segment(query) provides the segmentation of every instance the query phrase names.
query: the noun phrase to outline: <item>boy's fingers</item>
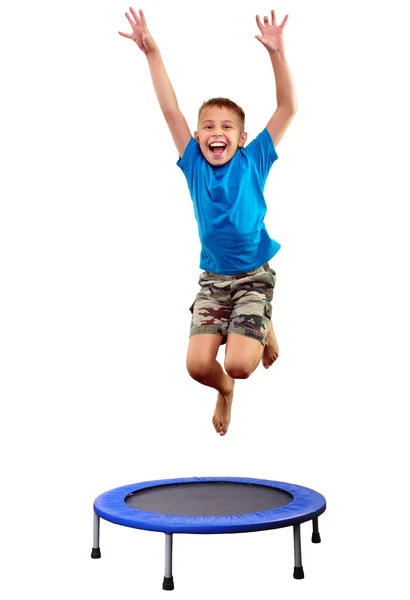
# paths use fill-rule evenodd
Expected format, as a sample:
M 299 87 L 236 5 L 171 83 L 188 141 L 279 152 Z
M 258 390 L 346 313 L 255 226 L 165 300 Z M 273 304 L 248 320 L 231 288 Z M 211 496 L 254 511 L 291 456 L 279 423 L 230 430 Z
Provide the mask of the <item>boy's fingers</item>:
M 130 35 L 119 31 L 118 33 L 122 36 L 129 38 L 133 37 Z
M 140 8 L 139 12 L 142 24 L 146 29 L 147 26 L 144 14 L 142 10 Z
M 259 41 L 265 46 L 265 44 L 263 38 L 261 36 L 257 36 L 256 34 L 255 38 Z
M 130 11 L 133 16 L 135 20 L 135 23 L 139 24 L 139 19 L 135 11 L 132 7 L 130 7 Z
M 125 13 L 125 15 L 127 18 L 132 28 L 134 29 L 135 24 L 133 20 L 131 18 L 128 13 Z
M 281 24 L 280 25 L 281 29 L 282 28 L 285 26 L 288 19 L 288 15 L 286 15 L 283 20 Z
M 276 20 L 275 11 L 273 10 L 271 10 L 272 24 L 272 25 L 276 24 Z
M 256 21 L 257 25 L 261 32 L 262 32 L 263 28 L 263 26 L 261 21 L 259 15 L 256 15 Z

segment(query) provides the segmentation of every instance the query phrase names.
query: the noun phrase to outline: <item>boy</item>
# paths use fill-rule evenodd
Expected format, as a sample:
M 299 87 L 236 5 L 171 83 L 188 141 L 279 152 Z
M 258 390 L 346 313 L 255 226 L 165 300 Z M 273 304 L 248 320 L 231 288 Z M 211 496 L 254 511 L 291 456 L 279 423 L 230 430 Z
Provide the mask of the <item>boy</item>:
M 133 40 L 146 55 L 156 95 L 180 157 L 177 163 L 185 175 L 192 198 L 202 248 L 200 266 L 203 271 L 199 280 L 200 290 L 191 309 L 192 317 L 186 369 L 195 380 L 218 391 L 217 402 L 212 421 L 216 431 L 222 436 L 226 434 L 229 426 L 235 379 L 246 379 L 257 367 L 261 360 L 266 369 L 278 358 L 278 346 L 271 322 L 271 303 L 276 276 L 268 264 L 281 245 L 269 237 L 263 222 L 266 211 L 263 189 L 270 169 L 277 156 L 275 149 L 296 113 L 297 101 L 291 74 L 284 52 L 283 32 L 288 16 L 277 26 L 273 9 L 270 22 L 265 15 L 263 25 L 258 15 L 255 20 L 262 35 L 255 36 L 268 50 L 272 64 L 276 83 L 277 108 L 264 130 L 245 149 L 244 112 L 238 105 L 226 98 L 214 98 L 204 103 L 199 110 L 198 129 L 192 136 L 178 105 L 175 94 L 166 72 L 158 47 L 148 30 L 143 11 L 136 12 L 130 7 L 131 16 L 125 13 L 132 28 L 132 34 L 118 33 Z M 220 345 L 226 343 L 224 371 L 216 359 Z

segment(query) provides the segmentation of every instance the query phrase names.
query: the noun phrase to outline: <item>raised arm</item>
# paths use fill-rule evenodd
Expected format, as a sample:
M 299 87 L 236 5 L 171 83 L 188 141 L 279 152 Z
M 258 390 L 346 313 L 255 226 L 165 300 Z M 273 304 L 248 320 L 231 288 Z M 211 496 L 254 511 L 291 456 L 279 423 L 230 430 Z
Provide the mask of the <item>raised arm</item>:
M 272 22 L 269 25 L 269 19 L 265 15 L 263 25 L 258 15 L 256 21 L 262 35 L 255 36 L 268 50 L 273 68 L 276 86 L 276 91 L 277 107 L 273 115 L 267 124 L 267 128 L 272 138 L 275 147 L 278 145 L 291 122 L 297 110 L 297 98 L 292 76 L 285 54 L 283 39 L 283 31 L 289 15 L 286 15 L 281 24 L 277 27 L 276 23 L 275 10 L 271 11 Z
M 119 32 L 119 34 L 134 41 L 147 58 L 152 80 L 159 104 L 169 128 L 180 157 L 182 157 L 186 147 L 192 136 L 186 121 L 179 108 L 176 96 L 168 76 L 158 47 L 148 29 L 145 17 L 142 10 L 139 10 L 139 17 L 136 13 L 133 8 L 130 8 L 131 16 L 127 13 L 125 14 L 132 28 L 132 33 L 130 34 Z

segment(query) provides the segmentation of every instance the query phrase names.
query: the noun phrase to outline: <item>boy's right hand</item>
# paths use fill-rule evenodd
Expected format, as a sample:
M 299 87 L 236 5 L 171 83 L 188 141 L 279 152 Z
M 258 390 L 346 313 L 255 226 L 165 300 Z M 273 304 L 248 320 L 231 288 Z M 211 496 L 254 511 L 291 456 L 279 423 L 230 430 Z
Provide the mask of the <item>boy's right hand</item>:
M 140 18 L 138 16 L 132 7 L 130 7 L 130 11 L 134 19 L 134 21 L 127 12 L 125 14 L 132 28 L 132 34 L 117 32 L 122 36 L 132 39 L 145 54 L 157 49 L 157 47 L 151 35 L 148 30 L 144 14 L 142 10 L 139 10 Z

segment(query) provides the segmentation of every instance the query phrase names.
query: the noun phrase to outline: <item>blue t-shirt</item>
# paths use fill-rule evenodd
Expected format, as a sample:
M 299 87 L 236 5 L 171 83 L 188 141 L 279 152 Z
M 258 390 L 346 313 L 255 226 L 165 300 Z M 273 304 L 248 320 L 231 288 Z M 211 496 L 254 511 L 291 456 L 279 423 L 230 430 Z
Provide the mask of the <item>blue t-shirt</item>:
M 269 171 L 273 163 L 278 157 L 270 134 L 266 128 L 245 147 L 238 149 L 230 161 L 220 166 L 213 166 L 205 159 L 196 140 L 193 136 L 187 146 L 182 157 L 176 163 L 185 175 L 193 202 L 201 246 L 200 269 L 221 274 L 232 275 L 254 270 L 269 261 L 279 250 L 280 244 L 269 237 L 264 221 L 267 208 L 263 192 Z

